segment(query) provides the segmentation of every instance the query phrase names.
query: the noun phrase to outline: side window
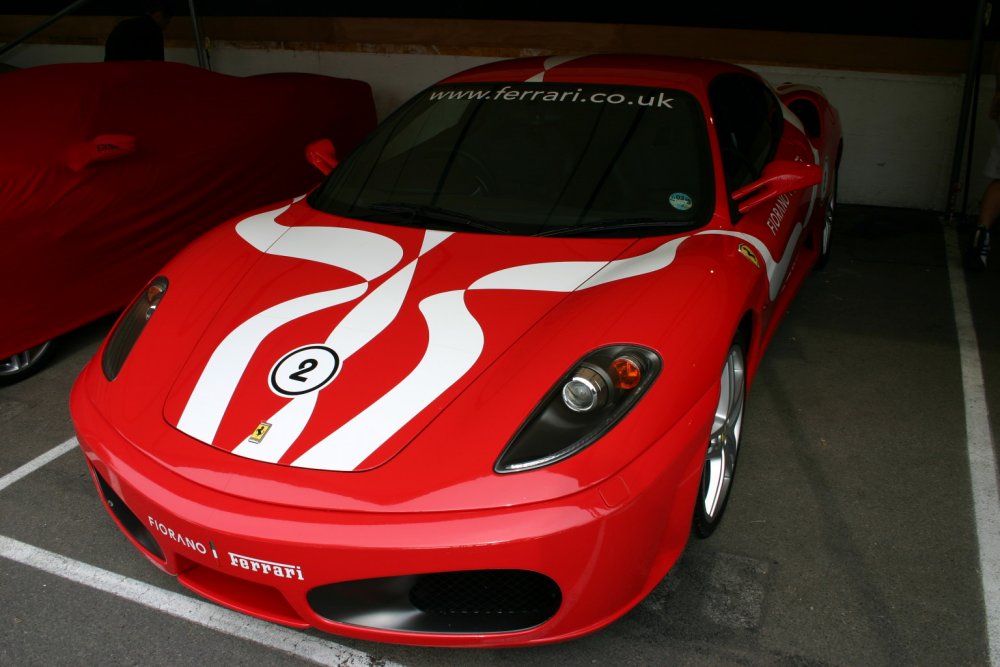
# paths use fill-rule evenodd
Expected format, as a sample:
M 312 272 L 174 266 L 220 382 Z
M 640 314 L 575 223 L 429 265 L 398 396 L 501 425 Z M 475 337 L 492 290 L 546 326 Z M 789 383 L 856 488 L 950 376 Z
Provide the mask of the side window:
M 771 90 L 761 82 L 741 74 L 725 74 L 716 78 L 709 86 L 709 96 L 722 157 L 727 186 L 730 192 L 758 178 L 763 168 L 773 157 L 777 149 L 784 123 L 779 102 Z

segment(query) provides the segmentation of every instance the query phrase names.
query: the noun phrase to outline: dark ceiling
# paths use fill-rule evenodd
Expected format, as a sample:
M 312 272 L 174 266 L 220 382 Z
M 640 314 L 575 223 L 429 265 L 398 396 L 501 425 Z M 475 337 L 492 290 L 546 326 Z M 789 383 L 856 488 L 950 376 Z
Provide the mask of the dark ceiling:
M 813 0 L 762 2 L 707 2 L 700 0 L 681 2 L 666 0 L 640 7 L 639 2 L 613 3 L 589 8 L 582 5 L 549 4 L 516 0 L 485 3 L 448 0 L 337 2 L 330 0 L 193 0 L 197 14 L 204 16 L 316 16 L 410 18 L 437 18 L 621 23 L 839 34 L 896 36 L 922 38 L 968 39 L 973 33 L 979 0 L 958 0 L 950 3 L 880 2 L 851 0 L 823 3 Z M 72 0 L 0 0 L 0 14 L 53 15 L 72 4 Z M 85 15 L 127 15 L 141 12 L 142 0 L 93 0 L 72 12 Z M 174 14 L 188 14 L 188 0 L 167 0 Z M 988 36 L 992 37 L 997 26 L 991 24 Z

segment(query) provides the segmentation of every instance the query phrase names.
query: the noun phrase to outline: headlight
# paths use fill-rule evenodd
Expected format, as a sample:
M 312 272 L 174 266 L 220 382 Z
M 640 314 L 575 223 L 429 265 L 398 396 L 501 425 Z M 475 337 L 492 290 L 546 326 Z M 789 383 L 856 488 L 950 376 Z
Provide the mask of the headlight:
M 138 338 L 160 303 L 167 289 L 168 282 L 165 277 L 161 276 L 152 280 L 143 291 L 133 302 L 110 335 L 102 357 L 102 367 L 105 377 L 110 381 L 115 379 Z
M 604 435 L 633 407 L 658 374 L 661 364 L 659 356 L 651 350 L 631 345 L 614 345 L 597 350 L 581 360 L 553 386 L 517 432 L 496 462 L 495 471 L 499 473 L 517 472 L 546 466 L 574 455 Z
M 567 407 L 576 412 L 589 412 L 604 406 L 607 400 L 609 392 L 608 387 L 608 379 L 599 369 L 587 366 L 581 366 L 573 374 L 570 380 L 562 385 L 562 395 L 563 401 Z

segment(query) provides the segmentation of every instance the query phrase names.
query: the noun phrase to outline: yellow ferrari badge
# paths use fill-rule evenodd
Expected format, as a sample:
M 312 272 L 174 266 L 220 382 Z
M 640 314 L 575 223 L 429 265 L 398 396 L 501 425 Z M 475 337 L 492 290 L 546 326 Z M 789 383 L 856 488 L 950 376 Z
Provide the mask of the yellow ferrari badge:
M 248 441 L 255 444 L 259 444 L 264 438 L 271 428 L 271 424 L 262 421 L 256 428 L 252 434 L 248 439 Z
M 754 250 L 750 246 L 741 243 L 738 247 L 738 251 L 750 261 L 755 267 L 760 268 L 759 260 Z

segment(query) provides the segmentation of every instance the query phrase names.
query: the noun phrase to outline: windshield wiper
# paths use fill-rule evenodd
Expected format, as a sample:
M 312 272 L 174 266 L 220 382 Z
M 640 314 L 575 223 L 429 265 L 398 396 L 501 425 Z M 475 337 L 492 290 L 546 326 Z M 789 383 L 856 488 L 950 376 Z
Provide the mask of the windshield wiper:
M 462 227 L 467 227 L 498 234 L 509 234 L 508 230 L 481 220 L 473 216 L 441 207 L 403 203 L 386 202 L 369 205 L 365 208 L 375 211 L 394 213 L 407 214 L 414 218 L 451 224 Z
M 601 232 L 633 229 L 656 228 L 670 229 L 672 230 L 697 226 L 698 222 L 688 221 L 673 221 L 651 218 L 617 219 L 613 218 L 598 220 L 583 224 L 544 230 L 533 235 L 541 237 L 597 233 Z

